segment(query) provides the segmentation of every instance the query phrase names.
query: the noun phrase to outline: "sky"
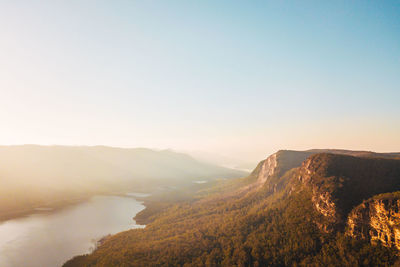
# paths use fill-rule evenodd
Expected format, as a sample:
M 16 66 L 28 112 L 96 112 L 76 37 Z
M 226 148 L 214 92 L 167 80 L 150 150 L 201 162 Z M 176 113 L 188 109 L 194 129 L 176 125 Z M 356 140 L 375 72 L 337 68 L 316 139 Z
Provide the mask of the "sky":
M 0 144 L 85 145 L 103 145 L 125 147 L 144 147 L 185 151 L 201 151 L 251 161 L 260 160 L 280 149 L 336 148 L 381 151 L 400 151 L 400 1 L 122 1 L 77 1 L 22 1 L 0 0 Z

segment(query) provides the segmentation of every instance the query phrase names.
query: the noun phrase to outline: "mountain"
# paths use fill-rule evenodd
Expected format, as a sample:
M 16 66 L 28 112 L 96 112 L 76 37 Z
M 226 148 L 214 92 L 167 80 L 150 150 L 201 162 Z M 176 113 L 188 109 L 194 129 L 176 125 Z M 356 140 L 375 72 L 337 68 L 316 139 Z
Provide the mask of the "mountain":
M 173 205 L 166 210 L 150 216 L 146 228 L 131 230 L 109 237 L 91 254 L 76 257 L 66 263 L 64 267 L 79 266 L 325 266 L 389 266 L 398 263 L 398 258 L 400 239 L 400 153 L 379 153 L 341 150 L 309 150 L 307 151 L 279 151 L 260 163 L 248 177 L 227 182 L 223 182 L 215 189 L 210 189 L 209 194 L 199 194 L 190 201 Z
M 220 155 L 216 153 L 211 153 L 203 151 L 194 150 L 196 151 L 190 150 L 192 151 L 182 151 L 182 152 L 190 155 L 194 157 L 194 158 L 204 162 L 208 162 L 235 169 L 250 171 L 251 170 L 256 166 L 257 162 L 249 161 L 241 159 L 236 158 L 233 156 L 228 156 Z
M 52 207 L 62 203 L 86 198 L 94 194 L 99 193 L 150 191 L 165 187 L 179 187 L 192 184 L 196 180 L 212 180 L 218 178 L 228 178 L 245 176 L 246 172 L 234 170 L 198 161 L 187 155 L 168 150 L 156 151 L 144 148 L 127 149 L 99 146 L 89 147 L 25 145 L 21 146 L 0 146 L 0 219 L 4 218 L 39 207 L 48 206 Z

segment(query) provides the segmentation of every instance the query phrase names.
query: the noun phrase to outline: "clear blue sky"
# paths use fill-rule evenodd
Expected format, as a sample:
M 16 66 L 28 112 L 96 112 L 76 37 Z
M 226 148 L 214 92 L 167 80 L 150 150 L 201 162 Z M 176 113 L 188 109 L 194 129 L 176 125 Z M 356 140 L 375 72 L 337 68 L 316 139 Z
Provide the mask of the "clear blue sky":
M 5 1 L 0 2 L 0 144 L 38 143 L 43 144 L 137 146 L 183 150 L 202 150 L 220 154 L 251 159 L 260 159 L 280 148 L 299 149 L 330 147 L 384 151 L 400 150 L 400 1 L 77 1 Z

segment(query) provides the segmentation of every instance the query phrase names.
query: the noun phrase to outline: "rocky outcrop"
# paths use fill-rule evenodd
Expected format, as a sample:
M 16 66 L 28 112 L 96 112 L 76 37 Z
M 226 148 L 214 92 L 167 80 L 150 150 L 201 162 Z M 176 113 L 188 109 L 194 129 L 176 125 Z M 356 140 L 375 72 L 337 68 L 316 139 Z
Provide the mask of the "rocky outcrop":
M 277 153 L 270 155 L 262 164 L 257 179 L 257 183 L 260 184 L 264 184 L 268 179 L 270 177 L 276 173 L 277 168 L 278 164 L 277 159 Z
M 312 157 L 310 156 L 319 155 L 341 155 L 354 156 L 360 158 L 372 158 L 376 157 L 383 158 L 400 158 L 400 153 L 377 153 L 365 151 L 335 150 L 337 149 L 315 149 L 311 150 L 303 151 L 285 150 L 281 150 L 271 155 L 266 159 L 260 162 L 250 176 L 256 177 L 256 185 L 262 185 L 269 182 L 274 177 L 281 177 L 288 171 L 294 168 L 301 166 L 307 173 L 309 175 L 316 172 L 326 171 L 326 169 L 321 169 L 325 163 L 320 156 Z M 306 159 L 310 158 L 310 160 Z
M 303 162 L 297 173 L 297 180 L 312 190 L 312 201 L 316 210 L 323 216 L 324 229 L 331 231 L 335 229 L 344 229 L 349 212 L 364 200 L 370 198 L 375 195 L 396 190 L 400 190 L 400 161 L 391 159 L 375 158 L 356 157 L 344 155 L 323 153 L 310 156 L 307 160 Z
M 400 193 L 389 193 L 375 197 L 366 201 L 352 210 L 348 217 L 347 224 L 347 234 L 355 238 L 367 239 L 373 242 L 380 242 L 386 246 L 390 247 L 394 247 L 400 250 Z
M 328 176 L 328 167 L 330 164 L 330 157 L 323 154 L 318 154 L 308 158 L 307 160 L 303 162 L 297 173 L 297 180 L 301 182 L 305 186 L 311 189 L 312 195 L 312 202 L 315 208 L 323 217 L 321 222 L 316 222 L 319 229 L 325 232 L 332 232 L 337 224 L 339 224 L 342 219 L 341 213 L 338 211 L 337 204 L 332 194 L 334 191 L 326 189 L 326 184 L 330 183 Z
M 252 174 L 255 180 L 247 189 L 251 189 L 263 187 L 266 193 L 272 194 L 286 188 L 289 183 L 288 194 L 301 190 L 301 185 L 311 192 L 311 199 L 315 209 L 322 217 L 315 221 L 319 229 L 325 232 L 341 231 L 345 229 L 348 216 L 351 210 L 365 199 L 371 198 L 375 195 L 393 191 L 400 190 L 400 160 L 392 159 L 398 154 L 380 154 L 369 152 L 359 152 L 336 150 L 329 151 L 330 153 L 315 153 L 320 151 L 313 150 L 307 151 L 292 151 L 282 150 L 272 155 L 258 165 Z
M 303 161 L 307 159 L 312 153 L 311 152 L 299 151 L 284 150 L 280 150 L 270 156 L 265 160 L 260 163 L 260 167 L 257 171 L 257 183 L 262 184 L 266 183 L 270 178 L 275 177 L 281 177 L 284 173 L 293 168 L 300 166 Z

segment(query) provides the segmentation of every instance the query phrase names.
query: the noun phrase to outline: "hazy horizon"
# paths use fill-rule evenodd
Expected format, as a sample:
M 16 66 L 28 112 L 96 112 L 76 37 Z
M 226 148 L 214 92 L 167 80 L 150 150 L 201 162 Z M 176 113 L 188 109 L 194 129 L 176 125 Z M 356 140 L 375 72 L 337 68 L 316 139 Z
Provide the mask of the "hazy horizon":
M 51 147 L 57 147 L 86 148 L 93 148 L 100 147 L 116 149 L 143 149 L 155 151 L 172 151 L 172 152 L 185 154 L 195 159 L 205 162 L 207 162 L 230 168 L 242 168 L 251 171 L 254 166 L 261 161 L 280 150 L 306 151 L 313 150 L 345 150 L 357 152 L 366 152 L 389 153 L 400 153 L 400 151 L 379 151 L 358 149 L 354 149 L 331 147 L 311 147 L 303 149 L 293 149 L 281 148 L 264 155 L 264 157 L 259 158 L 255 159 L 249 158 L 240 158 L 235 156 L 220 154 L 222 153 L 214 153 L 203 150 L 177 150 L 170 148 L 163 148 L 141 147 L 123 147 L 103 145 L 67 145 L 51 144 L 47 145 L 39 144 L 21 144 L 1 145 L 0 143 L 0 147 L 19 147 L 28 146 Z
M 400 0 L 372 1 L 316 1 L 228 1 L 139 0 L 95 1 L 5 0 L 0 4 L 0 267 L 61 266 L 65 267 L 106 266 L 398 266 L 400 261 Z
M 0 50 L 1 65 L 0 96 L 0 145 L 38 144 L 43 145 L 103 145 L 117 147 L 143 147 L 181 151 L 194 151 L 253 162 L 258 161 L 280 149 L 304 150 L 314 148 L 335 148 L 384 152 L 400 151 L 400 74 L 400 7 L 396 1 L 374 2 L 359 1 L 323 3 L 316 1 L 286 3 L 282 2 L 265 2 L 241 3 L 204 1 L 199 3 L 180 1 L 61 2 L 41 1 L 5 1 L 0 6 L 1 37 Z

